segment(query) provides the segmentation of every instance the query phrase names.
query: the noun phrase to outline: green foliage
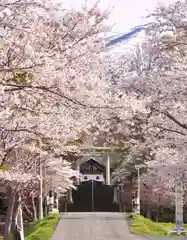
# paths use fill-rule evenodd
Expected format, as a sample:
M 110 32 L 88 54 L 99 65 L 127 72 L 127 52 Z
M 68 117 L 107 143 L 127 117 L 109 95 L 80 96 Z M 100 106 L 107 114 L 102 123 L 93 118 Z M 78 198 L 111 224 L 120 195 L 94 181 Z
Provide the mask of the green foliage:
M 0 171 L 5 171 L 9 170 L 9 167 L 5 165 L 0 165 Z
M 154 222 L 140 215 L 135 214 L 131 214 L 129 215 L 130 231 L 132 232 L 141 235 L 161 236 L 166 236 L 169 230 L 173 230 L 172 229 L 174 226 L 174 224 L 172 223 Z M 187 226 L 184 225 L 185 229 Z
M 59 214 L 50 214 L 49 216 L 41 220 L 35 222 L 28 227 L 24 230 L 25 234 L 25 240 L 47 240 L 51 239 L 52 235 L 54 231 L 55 227 L 57 224 L 59 220 L 60 216 Z
M 33 77 L 31 73 L 25 72 L 13 72 L 13 81 L 18 84 L 26 84 L 28 81 L 29 80 L 33 79 L 31 78 Z

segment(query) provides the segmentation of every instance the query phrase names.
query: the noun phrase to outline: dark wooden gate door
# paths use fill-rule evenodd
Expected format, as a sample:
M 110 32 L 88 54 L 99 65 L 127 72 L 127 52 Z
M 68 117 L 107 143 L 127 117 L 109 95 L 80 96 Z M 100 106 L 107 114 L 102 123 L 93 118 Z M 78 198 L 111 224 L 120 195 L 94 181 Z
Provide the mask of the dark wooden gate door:
M 109 185 L 106 185 L 102 183 L 98 182 L 94 182 L 94 211 L 99 212 L 118 212 L 119 210 L 118 204 L 114 204 L 113 201 L 113 187 Z
M 84 182 L 80 185 L 77 186 L 77 189 L 72 191 L 72 193 L 73 203 L 69 204 L 68 205 L 68 209 L 66 209 L 70 212 L 89 212 L 91 211 L 92 203 L 92 184 L 89 180 L 88 182 Z
M 88 182 L 83 182 L 81 185 L 77 186 L 77 190 L 73 190 L 73 195 L 72 193 L 73 199 L 73 204 L 68 204 L 68 211 L 71 212 L 93 212 L 91 211 L 100 212 L 118 212 L 118 205 L 113 203 L 113 188 L 112 186 L 108 186 L 100 182 L 94 181 L 86 181 Z

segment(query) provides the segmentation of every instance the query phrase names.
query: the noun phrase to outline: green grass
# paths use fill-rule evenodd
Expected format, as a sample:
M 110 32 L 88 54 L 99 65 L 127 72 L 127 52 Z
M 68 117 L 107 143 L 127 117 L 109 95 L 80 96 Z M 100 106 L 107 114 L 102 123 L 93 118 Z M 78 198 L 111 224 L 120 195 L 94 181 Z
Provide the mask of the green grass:
M 41 220 L 39 220 L 30 225 L 30 227 L 27 227 L 24 231 L 25 236 L 25 240 L 49 240 L 52 236 L 56 226 L 59 220 L 60 216 L 59 214 L 50 214 L 48 217 Z
M 173 230 L 171 229 L 175 226 L 173 225 L 175 224 L 171 223 L 153 222 L 150 220 L 140 215 L 134 214 L 130 214 L 129 217 L 130 232 L 140 235 L 144 235 L 159 236 L 166 236 L 169 230 Z M 184 225 L 184 228 L 187 228 L 187 225 Z
M 50 214 L 49 216 L 41 220 L 39 220 L 30 224 L 30 226 L 26 227 L 24 230 L 25 240 L 49 240 L 52 236 L 56 226 L 59 220 L 60 216 L 59 214 Z M 0 240 L 3 240 L 3 237 L 0 237 Z

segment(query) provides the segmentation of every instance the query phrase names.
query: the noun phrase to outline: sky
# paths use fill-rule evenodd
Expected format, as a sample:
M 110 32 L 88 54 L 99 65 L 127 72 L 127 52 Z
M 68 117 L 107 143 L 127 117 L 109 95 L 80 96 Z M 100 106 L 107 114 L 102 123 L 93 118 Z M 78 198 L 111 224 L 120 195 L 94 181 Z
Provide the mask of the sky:
M 112 31 L 106 35 L 113 36 L 122 34 L 127 32 L 131 29 L 138 25 L 146 24 L 151 21 L 145 17 L 154 10 L 155 7 L 159 5 L 166 6 L 172 3 L 177 0 L 100 0 L 99 6 L 103 9 L 108 9 L 108 8 L 112 9 L 108 22 L 109 26 L 113 26 Z M 143 31 L 132 38 L 128 40 L 124 41 L 120 44 L 116 44 L 115 46 L 110 48 L 106 50 L 104 54 L 111 54 L 118 55 L 122 53 L 127 50 L 131 50 L 133 48 L 139 43 L 146 40 L 146 37 Z M 83 3 L 85 3 L 85 0 L 58 0 L 64 2 L 65 6 L 69 8 L 80 8 Z M 92 5 L 98 0 L 86 0 L 88 4 Z
M 159 4 L 166 5 L 170 3 L 174 2 L 174 0 L 100 0 L 100 4 L 101 8 L 106 9 L 110 6 L 113 9 L 110 15 L 108 23 L 115 26 L 113 26 L 112 32 L 117 33 L 121 33 L 125 32 L 129 30 L 137 25 L 143 24 L 148 22 L 148 20 L 144 17 L 149 13 Z M 83 2 L 84 4 L 84 0 L 64 0 L 68 5 L 74 8 L 75 7 L 80 7 Z M 96 1 L 93 0 L 89 0 L 87 1 L 92 4 Z

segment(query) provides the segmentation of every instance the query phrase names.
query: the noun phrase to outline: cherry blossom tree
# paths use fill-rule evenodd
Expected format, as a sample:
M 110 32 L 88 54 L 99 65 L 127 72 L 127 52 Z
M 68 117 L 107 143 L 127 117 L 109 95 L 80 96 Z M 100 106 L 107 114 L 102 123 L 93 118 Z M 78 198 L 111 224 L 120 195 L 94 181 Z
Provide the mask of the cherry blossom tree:
M 146 37 L 146 41 L 137 46 L 133 51 L 115 59 L 110 65 L 111 83 L 115 89 L 124 93 L 135 93 L 140 97 L 148 97 L 150 100 L 147 113 L 141 117 L 141 133 L 145 140 L 140 142 L 139 138 L 136 142 L 133 141 L 132 149 L 136 154 L 140 154 L 140 149 L 151 149 L 150 156 L 147 163 L 148 171 L 143 177 L 148 181 L 151 188 L 149 195 L 151 201 L 157 202 L 158 198 L 160 192 L 165 192 L 163 202 L 167 203 L 166 199 L 174 198 L 173 193 L 174 182 L 178 175 L 179 171 L 186 173 L 186 138 L 187 134 L 186 115 L 187 111 L 186 96 L 187 83 L 186 78 L 186 15 L 187 3 L 184 1 L 179 1 L 166 7 L 159 6 L 150 16 L 154 22 L 147 31 Z M 183 182 L 186 184 L 186 177 Z
M 16 197 L 21 198 L 23 190 L 40 180 L 37 169 L 42 156 L 47 154 L 46 161 L 49 167 L 49 172 L 52 176 L 53 188 L 61 188 L 62 192 L 72 186 L 71 176 L 75 174 L 70 167 L 69 163 L 54 158 L 55 154 L 76 149 L 71 143 L 79 138 L 83 130 L 89 132 L 91 126 L 97 126 L 101 129 L 107 129 L 110 116 L 118 115 L 124 119 L 128 119 L 138 111 L 146 111 L 144 107 L 144 101 L 138 100 L 136 94 L 130 95 L 125 94 L 121 97 L 112 91 L 107 81 L 100 54 L 103 44 L 103 38 L 107 29 L 103 23 L 109 12 L 101 12 L 96 5 L 87 10 L 79 11 L 68 11 L 61 6 L 47 0 L 31 1 L 14 0 L 16 1 L 1 1 L 0 6 L 0 91 L 0 129 L 1 137 L 0 148 L 1 164 L 8 167 L 5 171 L 1 171 L 1 179 L 8 187 L 13 197 L 7 213 L 7 223 L 3 239 L 8 239 L 14 203 Z M 32 155 L 29 162 L 21 155 L 22 150 Z M 62 167 L 57 169 L 57 165 Z
M 146 86 L 147 90 L 147 93 L 152 95 L 153 102 L 151 108 L 152 114 L 150 120 L 150 127 L 154 133 L 154 135 L 161 139 L 165 138 L 170 140 L 174 144 L 186 147 L 186 126 L 185 119 L 187 106 L 186 105 L 186 61 L 185 30 L 185 22 L 186 2 L 179 1 L 176 3 L 172 4 L 167 7 L 158 7 L 151 16 L 154 16 L 155 20 L 155 24 L 149 29 L 148 34 L 149 39 L 147 43 L 143 44 L 141 54 L 138 56 L 145 65 L 138 66 L 142 68 L 141 78 Z
M 150 16 L 154 22 L 147 31 L 146 40 L 135 48 L 133 52 L 127 54 L 120 59 L 117 59 L 118 63 L 116 64 L 123 66 L 123 71 L 121 67 L 116 74 L 118 81 L 118 86 L 126 91 L 134 91 L 141 95 L 148 96 L 152 99 L 149 130 L 155 136 L 162 138 L 165 136 L 169 139 L 176 138 L 176 141 L 173 139 L 177 145 L 184 145 L 186 142 L 186 125 L 185 121 L 186 117 L 186 80 L 186 31 L 185 27 L 186 17 L 186 2 L 179 1 L 166 7 L 162 6 L 157 7 L 154 12 Z
M 157 161 L 152 163 L 156 165 L 162 160 L 171 173 L 170 176 L 174 182 L 179 171 L 178 166 L 180 166 L 180 172 L 186 171 L 186 129 L 186 112 L 187 108 L 186 103 L 186 91 L 187 87 L 186 74 L 186 35 L 185 24 L 186 18 L 185 16 L 187 7 L 186 2 L 179 1 L 166 7 L 157 7 L 151 16 L 155 19 L 155 23 L 150 28 L 147 33 L 148 41 L 141 46 L 134 56 L 134 66 L 138 69 L 140 82 L 136 81 L 137 86 L 141 89 L 141 94 L 151 96 L 152 102 L 150 105 L 150 115 L 145 129 L 149 135 L 150 142 L 155 143 L 151 145 L 154 149 L 155 157 Z M 158 172 L 164 176 L 168 176 L 162 171 L 163 165 Z
M 103 38 L 99 36 L 106 31 L 102 23 L 103 19 L 106 17 L 106 13 L 99 12 L 96 6 L 90 9 L 86 15 L 80 12 L 64 13 L 61 8 L 56 14 L 56 9 L 50 8 L 52 12 L 48 12 L 48 8 L 40 4 L 34 3 L 24 4 L 20 1 L 9 5 L 2 5 L 3 18 L 2 23 L 7 39 L 5 38 L 2 50 L 6 58 L 9 50 L 13 55 L 14 48 L 9 48 L 8 42 L 15 45 L 14 39 L 7 37 L 14 35 L 17 40 L 15 44 L 26 47 L 33 51 L 27 52 L 26 59 L 22 59 L 22 62 L 18 64 L 15 60 L 9 61 L 13 66 L 6 66 L 7 58 L 2 60 L 2 96 L 4 105 L 2 107 L 2 115 L 10 118 L 15 112 L 23 118 L 16 126 L 17 130 L 32 132 L 42 134 L 50 139 L 53 135 L 55 139 L 61 137 L 61 145 L 65 146 L 68 141 L 72 140 L 77 133 L 78 128 L 80 131 L 91 123 L 93 124 L 95 117 L 100 120 L 101 114 L 118 112 L 120 107 L 125 107 L 126 111 L 120 111 L 120 114 L 126 117 L 128 111 L 132 112 L 141 109 L 141 101 L 137 101 L 136 96 L 125 96 L 119 100 L 117 95 L 110 93 L 110 89 L 106 81 L 101 81 L 103 73 L 101 62 L 99 55 Z M 15 21 L 14 12 L 19 8 L 19 12 L 25 10 L 25 6 L 29 8 L 28 15 L 25 23 L 25 19 L 20 17 L 19 21 Z M 39 8 L 41 15 L 33 15 L 33 6 Z M 11 18 L 15 26 L 11 27 L 6 25 L 7 19 Z M 23 33 L 20 40 L 19 29 L 23 25 L 22 31 Z M 24 31 L 25 25 L 30 26 L 29 31 Z M 48 17 L 44 16 L 42 11 L 46 11 Z M 64 38 L 57 32 L 64 32 Z M 27 60 L 32 61 L 32 66 L 28 64 Z M 44 49 L 38 48 L 38 44 L 42 45 Z M 62 14 L 65 20 L 62 21 L 60 17 Z M 50 45 L 53 39 L 55 46 Z M 117 105 L 118 111 L 112 108 Z M 44 31 L 39 31 L 38 26 Z M 20 24 L 17 30 L 16 24 Z M 62 133 L 62 129 L 67 132 Z M 89 82 L 88 79 L 88 70 L 89 72 Z M 61 14 L 58 19 L 58 13 Z M 41 34 L 32 34 L 36 32 Z M 8 46 L 6 50 L 4 46 Z M 27 42 L 28 46 L 24 44 Z
M 18 158 L 19 155 L 19 162 L 17 161 L 9 165 L 10 163 L 6 165 L 6 169 L 0 171 L 0 179 L 3 186 L 7 188 L 9 199 L 8 209 L 6 215 L 5 227 L 4 232 L 4 238 L 8 240 L 11 228 L 11 223 L 14 230 L 17 220 L 17 218 L 21 202 L 21 195 L 24 195 L 24 191 L 28 188 L 29 188 L 36 182 L 39 177 L 37 174 L 36 169 L 36 164 L 34 167 L 34 162 L 29 161 L 30 159 L 26 160 L 21 158 L 22 153 L 17 151 L 15 154 Z
M 118 88 L 123 89 L 124 92 L 135 92 L 141 96 L 145 96 L 150 97 L 150 111 L 144 120 L 143 131 L 148 133 L 146 138 L 151 144 L 156 142 L 156 145 L 161 145 L 166 144 L 166 148 L 169 145 L 175 147 L 186 149 L 186 125 L 185 121 L 186 117 L 186 90 L 187 86 L 186 77 L 186 45 L 185 24 L 186 2 L 179 1 L 166 7 L 159 6 L 150 16 L 155 20 L 153 25 L 151 25 L 147 32 L 146 41 L 135 48 L 133 52 L 127 54 L 116 60 L 115 62 L 119 67 L 119 71 L 116 72 L 115 79 Z
M 147 163 L 148 165 L 148 169 L 145 174 L 142 175 L 141 178 L 142 183 L 144 183 L 146 187 L 143 195 L 142 196 L 142 200 L 147 202 L 148 205 L 154 205 L 156 209 L 157 214 L 159 214 L 160 207 L 166 206 L 171 208 L 175 203 L 175 194 L 176 180 L 179 179 L 183 183 L 184 193 L 183 191 L 184 199 L 184 203 L 186 203 L 186 192 L 187 170 L 186 158 L 183 152 L 180 155 L 180 150 L 172 148 L 161 147 L 155 150 L 155 160 Z

